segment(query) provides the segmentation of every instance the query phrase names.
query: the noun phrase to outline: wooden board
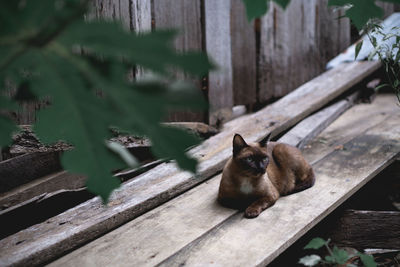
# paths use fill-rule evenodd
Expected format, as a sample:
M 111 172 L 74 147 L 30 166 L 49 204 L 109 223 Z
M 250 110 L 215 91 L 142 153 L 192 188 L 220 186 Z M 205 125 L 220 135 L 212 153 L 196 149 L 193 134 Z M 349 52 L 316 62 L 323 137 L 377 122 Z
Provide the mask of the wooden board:
M 35 179 L 49 174 L 61 170 L 60 155 L 61 152 L 54 151 L 56 152 L 45 152 L 41 153 L 39 152 L 27 154 L 5 160 L 0 163 L 0 193 L 8 191 L 18 186 L 31 181 Z M 31 168 L 27 168 L 28 165 Z
M 152 266 L 159 264 L 166 266 L 179 266 L 183 264 L 191 266 L 201 266 L 213 264 L 217 266 L 244 266 L 265 265 L 351 195 L 392 161 L 400 152 L 400 145 L 397 140 L 400 136 L 400 114 L 395 114 L 383 122 L 377 124 L 367 132 L 355 137 L 345 145 L 347 149 L 334 151 L 330 153 L 313 166 L 317 177 L 316 185 L 311 189 L 279 199 L 275 206 L 265 211 L 256 219 L 251 220 L 244 218 L 242 213 L 219 206 L 216 199 L 220 175 L 115 230 L 56 261 L 49 266 L 80 266 L 111 265 L 117 262 L 122 265 Z
M 209 125 L 221 125 L 231 117 L 233 102 L 232 71 L 231 42 L 231 37 L 230 14 L 231 4 L 230 0 L 221 0 L 217 1 L 213 0 L 204 0 L 205 40 L 205 46 L 207 54 L 211 57 L 212 61 L 218 66 L 218 69 L 209 73 L 208 78 L 209 121 Z
M 62 189 L 77 189 L 85 186 L 85 176 L 81 175 L 67 173 L 65 170 L 60 172 L 51 174 L 35 180 L 29 183 L 25 184 L 10 191 L 2 194 L 0 194 L 0 210 L 2 210 L 21 203 L 37 196 L 47 193 Z
M 400 249 L 400 211 L 376 211 L 354 210 L 346 210 L 337 224 L 333 227 L 332 231 L 329 235 L 334 243 L 341 246 L 352 247 L 358 249 L 372 248 L 391 249 Z
M 277 141 L 284 143 L 292 145 L 297 147 L 301 149 L 305 147 L 313 138 L 319 134 L 334 121 L 344 112 L 353 105 L 355 101 L 361 93 L 359 90 L 350 96 L 331 105 L 319 111 L 303 120 L 294 127 L 281 138 Z
M 179 33 L 174 42 L 174 46 L 178 52 L 197 51 L 201 51 L 203 48 L 202 23 L 201 10 L 201 2 L 198 0 L 194 1 L 176 0 L 164 0 L 162 1 L 152 1 L 152 5 L 154 24 L 154 29 L 178 29 Z M 186 111 L 182 112 L 171 112 L 168 116 L 168 121 L 205 121 L 206 119 L 203 112 L 197 112 Z M 201 91 L 201 83 L 199 79 L 194 79 L 181 72 L 175 72 L 177 79 L 181 80 L 185 79 L 193 82 Z
M 319 159 L 320 155 L 326 155 L 335 150 L 342 149 L 343 144 L 344 144 L 353 138 L 357 133 L 366 131 L 378 123 L 384 121 L 389 116 L 398 112 L 398 110 L 392 108 L 396 105 L 397 100 L 390 94 L 386 95 L 380 95 L 371 103 L 362 103 L 357 105 L 346 112 L 345 119 L 336 120 L 322 133 L 318 136 L 308 145 L 304 148 L 304 152 L 308 161 L 311 162 L 315 162 Z M 357 128 L 353 126 L 357 124 Z
M 221 170 L 227 160 L 231 155 L 231 141 L 235 132 L 242 134 L 246 140 L 253 142 L 262 139 L 271 132 L 276 135 L 290 127 L 311 113 L 317 110 L 380 67 L 380 62 L 355 62 L 327 72 L 302 86 L 295 91 L 269 106 L 253 114 L 246 115 L 226 123 L 221 133 L 211 137 L 197 147 L 188 152 L 200 160 L 197 175 L 180 171 L 173 162 L 161 164 L 150 171 L 139 176 L 134 180 L 126 182 L 121 188 L 113 193 L 107 207 L 103 206 L 100 198 L 95 198 L 63 213 L 47 221 L 24 230 L 14 235 L 0 241 L 0 247 L 4 248 L 0 253 L 0 261 L 17 264 L 38 264 L 58 256 L 66 251 L 85 243 L 138 216 L 211 177 Z
M 233 89 L 234 105 L 255 104 L 257 91 L 256 84 L 256 39 L 254 25 L 248 21 L 244 5 L 242 0 L 233 0 L 231 4 L 231 12 L 230 16 L 231 24 L 231 40 L 232 62 Z
M 338 14 L 334 14 L 331 8 L 327 7 L 326 1 L 308 0 L 291 1 L 284 12 L 276 3 L 271 5 L 267 14 L 261 20 L 260 52 L 259 63 L 259 93 L 258 97 L 260 101 L 266 101 L 272 98 L 283 96 L 301 84 L 324 71 L 326 62 L 349 44 L 350 40 L 350 25 L 348 20 L 337 20 Z

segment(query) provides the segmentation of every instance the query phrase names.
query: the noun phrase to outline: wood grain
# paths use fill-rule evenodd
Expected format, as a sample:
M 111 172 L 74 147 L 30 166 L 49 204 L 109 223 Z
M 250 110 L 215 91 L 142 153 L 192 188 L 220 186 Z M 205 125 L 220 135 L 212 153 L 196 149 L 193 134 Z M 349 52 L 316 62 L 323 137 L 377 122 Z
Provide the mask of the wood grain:
M 242 0 L 232 0 L 231 5 L 231 13 L 230 17 L 231 23 L 231 40 L 232 62 L 233 89 L 234 105 L 255 104 L 257 100 L 256 99 L 257 90 L 256 85 L 256 37 L 253 23 L 250 23 L 247 18 L 245 8 Z
M 113 265 L 117 260 L 120 265 L 154 266 L 159 264 L 163 266 L 179 266 L 183 264 L 191 266 L 201 266 L 213 264 L 220 266 L 244 266 L 265 265 L 319 221 L 327 215 L 385 167 L 393 161 L 400 151 L 400 145 L 397 141 L 400 136 L 400 114 L 395 114 L 383 122 L 377 124 L 367 132 L 357 136 L 345 144 L 346 149 L 331 152 L 313 166 L 317 179 L 315 186 L 308 190 L 279 199 L 275 206 L 263 212 L 257 219 L 251 220 L 244 218 L 242 213 L 219 206 L 216 202 L 216 198 L 220 175 L 214 177 L 205 183 L 157 208 L 50 264 L 50 266 L 80 266 Z
M 253 114 L 246 115 L 226 123 L 221 133 L 211 137 L 197 147 L 188 152 L 200 161 L 196 175 L 180 171 L 173 162 L 161 164 L 148 172 L 139 176 L 134 180 L 124 183 L 121 189 L 114 192 L 107 207 L 103 206 L 100 198 L 95 198 L 46 221 L 21 231 L 14 235 L 0 241 L 0 261 L 5 265 L 16 264 L 14 265 L 40 264 L 93 239 L 161 204 L 207 179 L 221 171 L 226 161 L 231 155 L 231 141 L 234 133 L 239 133 L 250 142 L 254 142 L 263 138 L 271 132 L 274 136 L 287 129 L 311 113 L 317 110 L 366 77 L 380 66 L 380 62 L 354 62 L 329 71 L 302 86 L 273 104 Z
M 221 0 L 217 1 L 211 0 L 204 0 L 205 39 L 205 45 L 207 54 L 208 54 L 218 67 L 219 70 L 211 71 L 208 76 L 208 89 L 209 111 L 209 124 L 214 125 L 221 125 L 231 117 L 233 104 L 232 69 L 231 44 L 231 37 L 230 14 L 231 4 L 230 0 Z
M 271 5 L 267 14 L 261 20 L 260 52 L 259 63 L 259 92 L 258 96 L 260 101 L 266 101 L 272 98 L 283 96 L 301 84 L 324 71 L 326 62 L 335 55 L 346 48 L 350 42 L 350 25 L 348 20 L 344 19 L 337 20 L 341 13 L 333 13 L 333 9 L 327 7 L 327 0 L 320 1 L 314 0 L 300 0 L 291 2 L 284 12 L 276 3 Z
M 0 163 L 0 193 L 3 193 L 23 184 L 31 181 L 38 178 L 61 170 L 60 156 L 60 152 L 39 152 L 26 154 L 5 160 Z
M 319 134 L 326 128 L 344 112 L 348 109 L 354 104 L 355 100 L 359 98 L 361 92 L 357 91 L 350 96 L 331 105 L 319 111 L 303 120 L 294 127 L 281 138 L 277 141 L 284 143 L 292 145 L 297 147 L 301 149 L 305 147 L 313 138 Z
M 396 249 L 400 249 L 400 211 L 375 211 L 353 210 L 346 210 L 330 234 L 331 239 L 336 245 L 351 247 L 361 250 L 367 248 Z
M 179 35 L 175 38 L 174 45 L 177 51 L 181 52 L 194 51 L 202 51 L 202 42 L 203 42 L 201 18 L 201 8 L 199 0 L 192 1 L 178 0 L 165 0 L 161 1 L 153 1 L 152 4 L 154 24 L 154 29 L 173 29 L 178 30 Z M 168 121 L 199 121 L 201 122 L 206 121 L 205 113 L 201 112 L 181 111 L 179 112 L 175 111 L 168 114 Z M 190 77 L 182 72 L 173 71 L 173 72 L 177 79 L 184 80 L 189 80 L 194 83 L 196 87 L 201 88 L 201 80 Z

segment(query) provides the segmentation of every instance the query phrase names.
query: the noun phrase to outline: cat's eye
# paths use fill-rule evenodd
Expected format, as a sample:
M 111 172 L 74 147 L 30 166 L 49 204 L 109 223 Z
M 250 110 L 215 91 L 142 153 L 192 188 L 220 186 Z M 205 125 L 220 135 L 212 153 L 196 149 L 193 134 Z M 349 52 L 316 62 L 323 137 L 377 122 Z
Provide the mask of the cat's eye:
M 261 160 L 264 162 L 268 162 L 270 160 L 268 159 L 270 158 L 266 157 Z
M 250 157 L 246 157 L 248 158 L 245 158 L 245 161 L 248 163 L 252 162 L 254 160 Z

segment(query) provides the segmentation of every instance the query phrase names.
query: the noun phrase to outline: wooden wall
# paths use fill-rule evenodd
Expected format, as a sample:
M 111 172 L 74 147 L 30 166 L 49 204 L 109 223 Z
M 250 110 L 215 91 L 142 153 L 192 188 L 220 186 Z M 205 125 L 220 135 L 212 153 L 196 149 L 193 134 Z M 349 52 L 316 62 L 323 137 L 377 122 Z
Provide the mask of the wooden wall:
M 245 104 L 251 109 L 255 104 L 266 103 L 283 96 L 296 88 L 303 83 L 323 72 L 327 61 L 348 47 L 350 43 L 350 24 L 348 19 L 339 17 L 343 15 L 343 11 L 336 12 L 327 6 L 327 0 L 293 0 L 284 12 L 277 4 L 271 4 L 268 14 L 259 19 L 248 22 L 242 0 L 98 0 L 92 0 L 93 9 L 88 18 L 104 18 L 121 20 L 126 28 L 135 32 L 145 32 L 153 29 L 178 28 L 181 32 L 174 44 L 178 51 L 199 50 L 205 51 L 219 67 L 217 71 L 212 72 L 206 77 L 198 78 L 188 77 L 182 73 L 175 73 L 178 78 L 191 80 L 205 93 L 210 105 L 208 113 L 179 112 L 170 114 L 168 119 L 176 121 L 202 121 L 215 125 L 229 119 L 234 105 Z M 393 4 L 384 3 L 383 5 L 386 16 L 394 11 Z M 142 75 L 144 70 L 138 68 L 132 77 Z

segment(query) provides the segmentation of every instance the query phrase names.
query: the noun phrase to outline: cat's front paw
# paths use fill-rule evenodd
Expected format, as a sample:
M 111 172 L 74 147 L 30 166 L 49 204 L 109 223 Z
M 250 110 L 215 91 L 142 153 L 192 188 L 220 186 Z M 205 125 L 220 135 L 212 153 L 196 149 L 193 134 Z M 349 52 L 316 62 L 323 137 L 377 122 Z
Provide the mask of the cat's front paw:
M 252 206 L 248 207 L 245 211 L 245 217 L 249 218 L 253 218 L 257 217 L 261 212 L 263 210 L 259 207 L 250 207 Z

